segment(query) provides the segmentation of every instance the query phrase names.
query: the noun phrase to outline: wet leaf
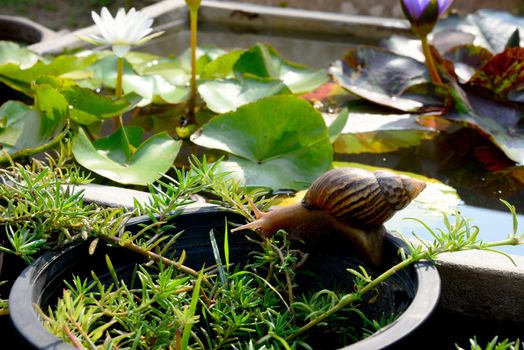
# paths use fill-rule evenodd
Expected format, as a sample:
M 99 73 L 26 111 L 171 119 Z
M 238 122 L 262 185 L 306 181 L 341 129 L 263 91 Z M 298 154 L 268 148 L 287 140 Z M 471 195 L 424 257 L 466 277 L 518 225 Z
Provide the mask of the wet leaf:
M 78 134 L 74 136 L 72 150 L 77 162 L 86 168 L 100 175 L 117 182 L 124 184 L 146 185 L 156 180 L 171 167 L 180 148 L 181 142 L 175 141 L 166 133 L 157 133 L 141 143 L 133 153 L 125 141 L 120 128 L 116 133 L 94 143 L 90 141 L 85 132 L 80 128 Z M 130 132 L 131 139 L 136 145 L 136 132 Z
M 198 90 L 202 98 L 206 103 L 209 109 L 217 113 L 224 113 L 232 111 L 245 104 L 256 101 L 261 98 L 281 94 L 291 93 L 290 91 L 282 81 L 269 78 L 260 78 L 253 76 L 246 76 L 239 79 L 210 80 L 200 84 Z
M 257 44 L 252 48 L 244 52 L 237 61 L 234 67 L 234 71 L 239 75 L 251 74 L 259 77 L 279 79 L 283 81 L 293 93 L 299 94 L 313 90 L 327 81 L 328 77 L 325 71 L 321 70 L 313 70 L 304 66 L 283 59 L 275 49 L 270 46 L 261 44 Z
M 209 148 L 221 150 L 229 153 L 228 160 L 219 163 L 223 170 L 233 171 L 232 175 L 247 185 L 269 187 L 274 189 L 287 188 L 301 189 L 330 167 L 333 155 L 327 128 L 321 115 L 307 102 L 290 94 L 265 98 L 241 107 L 235 111 L 220 115 L 212 119 L 198 131 L 192 135 L 191 140 L 198 145 Z
M 425 85 L 430 84 L 428 75 L 424 64 L 412 58 L 395 54 L 383 49 L 372 47 L 360 46 L 348 52 L 343 60 L 335 62 L 330 69 L 330 72 L 339 83 L 350 92 L 360 97 L 381 105 L 407 112 L 422 111 L 426 106 L 412 95 L 403 96 L 404 92 L 411 87 L 421 84 Z

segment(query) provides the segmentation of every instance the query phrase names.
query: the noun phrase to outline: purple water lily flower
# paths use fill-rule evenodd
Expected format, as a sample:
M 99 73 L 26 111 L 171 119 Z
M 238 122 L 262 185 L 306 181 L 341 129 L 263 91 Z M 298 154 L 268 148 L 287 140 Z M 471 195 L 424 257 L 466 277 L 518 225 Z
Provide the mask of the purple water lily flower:
M 401 5 L 405 15 L 410 22 L 414 33 L 420 36 L 424 36 L 431 32 L 437 21 L 449 8 L 454 0 L 400 0 Z
M 403 4 L 408 12 L 411 18 L 416 19 L 420 19 L 425 11 L 429 4 L 435 1 L 435 0 L 406 0 L 402 0 Z M 454 0 L 436 0 L 437 6 L 438 4 L 438 17 L 442 16 L 442 14 L 446 12 Z

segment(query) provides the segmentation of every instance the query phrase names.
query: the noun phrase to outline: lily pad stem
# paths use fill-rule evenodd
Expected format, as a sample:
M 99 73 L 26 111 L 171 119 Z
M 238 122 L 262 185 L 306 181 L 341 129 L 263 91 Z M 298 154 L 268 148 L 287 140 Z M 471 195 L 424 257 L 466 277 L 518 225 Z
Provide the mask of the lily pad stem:
M 118 100 L 122 97 L 123 93 L 122 85 L 123 75 L 124 61 L 123 57 L 117 57 L 117 76 L 115 92 L 115 96 Z M 122 131 L 125 139 L 128 145 L 130 145 L 129 138 L 126 131 L 124 127 L 122 114 L 120 114 L 114 119 L 115 123 L 115 130 L 118 130 L 119 127 L 122 127 Z
M 435 64 L 428 41 L 427 36 L 423 35 L 420 38 L 423 51 L 425 57 L 426 65 L 431 76 L 433 82 L 437 84 L 442 84 L 442 81 L 438 72 L 436 68 Z
M 193 122 L 194 121 L 196 102 L 196 96 L 197 92 L 196 83 L 196 68 L 197 62 L 196 58 L 197 40 L 198 9 L 198 7 L 189 8 L 190 17 L 191 44 L 191 70 L 190 91 L 190 95 L 188 103 L 189 104 L 188 119 Z

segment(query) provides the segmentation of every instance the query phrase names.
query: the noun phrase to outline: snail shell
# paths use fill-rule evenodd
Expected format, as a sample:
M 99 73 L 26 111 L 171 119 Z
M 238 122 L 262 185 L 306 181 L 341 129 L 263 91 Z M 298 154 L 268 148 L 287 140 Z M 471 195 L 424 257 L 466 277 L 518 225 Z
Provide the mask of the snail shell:
M 311 185 L 302 202 L 303 207 L 311 210 L 316 209 L 325 210 L 338 221 L 357 228 L 366 229 L 377 228 L 393 216 L 395 212 L 404 208 L 425 188 L 425 183 L 420 180 L 386 171 L 381 170 L 372 172 L 356 168 L 335 168 L 322 175 Z
M 404 208 L 426 187 L 424 181 L 382 170 L 373 172 L 355 168 L 336 168 L 325 173 L 313 182 L 301 203 L 295 205 L 280 207 L 267 212 L 261 212 L 251 203 L 256 216 L 256 220 L 236 228 L 232 232 L 248 229 L 252 229 L 269 238 L 280 229 L 285 230 L 291 239 L 302 240 L 313 244 L 322 243 L 327 236 L 334 234 L 348 241 L 366 258 L 377 267 L 381 267 L 383 255 L 383 238 L 385 233 L 384 222 L 393 216 L 395 212 Z

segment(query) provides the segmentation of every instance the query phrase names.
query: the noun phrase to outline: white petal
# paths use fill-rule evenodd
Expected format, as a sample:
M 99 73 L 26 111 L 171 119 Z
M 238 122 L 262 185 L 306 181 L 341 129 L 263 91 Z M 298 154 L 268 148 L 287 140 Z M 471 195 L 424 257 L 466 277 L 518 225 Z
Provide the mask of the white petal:
M 107 39 L 110 41 L 114 41 L 115 39 L 115 21 L 111 15 L 106 7 L 104 7 L 101 12 L 102 22 L 103 20 L 103 25 L 107 35 Z
M 101 18 L 96 12 L 92 11 L 92 18 L 99 31 L 104 38 L 108 40 L 109 38 L 102 19 Z
M 130 45 L 126 45 L 118 44 L 112 46 L 112 50 L 117 57 L 124 57 L 130 49 Z

